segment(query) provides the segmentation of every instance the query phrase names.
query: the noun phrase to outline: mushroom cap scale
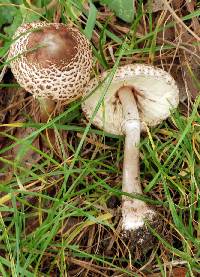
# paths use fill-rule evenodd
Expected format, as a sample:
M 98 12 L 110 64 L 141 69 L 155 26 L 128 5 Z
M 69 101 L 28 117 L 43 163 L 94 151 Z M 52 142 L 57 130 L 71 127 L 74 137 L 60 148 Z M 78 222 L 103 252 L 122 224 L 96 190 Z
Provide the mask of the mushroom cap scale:
M 127 86 L 132 87 L 136 94 L 137 103 L 141 122 L 141 127 L 143 131 L 146 129 L 146 124 L 149 126 L 154 126 L 160 123 L 170 115 L 170 111 L 178 106 L 179 100 L 179 92 L 175 81 L 170 74 L 163 70 L 152 66 L 140 64 L 133 64 L 119 67 L 116 71 L 109 88 L 108 85 L 109 79 L 104 80 L 108 76 L 109 72 L 105 72 L 98 78 L 93 78 L 89 83 L 85 89 L 84 95 L 86 96 L 93 91 L 93 93 L 83 102 L 82 107 L 83 111 L 89 120 L 92 116 L 95 108 L 103 93 L 105 93 L 105 96 L 103 101 L 93 120 L 93 124 L 104 131 L 117 135 L 123 135 L 122 124 L 123 126 L 123 113 L 122 106 L 117 95 L 118 90 L 123 86 Z M 104 89 L 108 87 L 106 93 Z M 105 80 L 103 84 L 98 85 Z
M 64 100 L 76 97 L 81 93 L 84 86 L 89 80 L 92 67 L 92 51 L 88 40 L 74 27 L 68 27 L 64 24 L 60 23 L 33 22 L 21 25 L 17 30 L 14 36 L 14 41 L 11 46 L 8 57 L 10 61 L 11 70 L 17 81 L 24 89 L 30 92 L 36 97 L 50 98 L 53 100 Z

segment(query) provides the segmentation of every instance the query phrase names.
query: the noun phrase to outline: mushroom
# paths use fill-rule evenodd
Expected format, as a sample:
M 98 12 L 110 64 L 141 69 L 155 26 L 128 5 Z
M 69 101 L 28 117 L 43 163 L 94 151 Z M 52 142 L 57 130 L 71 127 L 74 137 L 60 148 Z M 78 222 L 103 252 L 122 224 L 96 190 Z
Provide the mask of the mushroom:
M 50 23 L 39 21 L 21 25 L 17 30 L 14 36 L 14 39 L 9 51 L 8 60 L 10 63 L 11 70 L 17 81 L 25 90 L 33 94 L 34 97 L 38 98 L 40 103 L 41 117 L 42 121 L 46 122 L 54 109 L 56 100 L 69 100 L 81 94 L 84 87 L 89 81 L 92 67 L 92 51 L 89 42 L 85 36 L 81 34 L 77 28 L 73 27 L 69 27 L 61 23 Z
M 142 194 L 142 188 L 140 180 L 139 159 L 140 132 L 145 130 L 147 125 L 154 126 L 160 123 L 169 116 L 172 109 L 176 108 L 179 102 L 179 92 L 176 83 L 170 74 L 161 69 L 149 65 L 139 64 L 133 64 L 120 67 L 117 69 L 111 83 L 109 79 L 109 71 L 104 73 L 98 78 L 93 78 L 88 84 L 84 94 L 85 98 L 82 104 L 82 109 L 87 119 L 89 120 L 93 119 L 92 123 L 99 128 L 106 132 L 116 135 L 125 135 L 124 157 L 123 168 L 122 191 L 131 194 Z M 144 201 L 136 199 L 123 195 L 122 198 L 122 231 L 130 236 L 143 233 L 143 238 L 148 231 L 145 224 L 145 218 L 151 223 L 155 223 L 158 218 L 156 211 L 147 205 Z M 96 113 L 96 107 L 98 103 L 101 105 Z M 99 86 L 100 82 L 104 83 Z M 103 103 L 100 104 L 101 98 Z

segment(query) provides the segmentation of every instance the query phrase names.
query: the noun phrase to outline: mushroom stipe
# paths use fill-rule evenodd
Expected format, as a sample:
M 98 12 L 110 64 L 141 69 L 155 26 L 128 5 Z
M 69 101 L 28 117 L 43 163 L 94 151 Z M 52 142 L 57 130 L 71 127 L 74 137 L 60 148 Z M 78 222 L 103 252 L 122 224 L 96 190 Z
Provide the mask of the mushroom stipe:
M 105 96 L 93 120 L 93 124 L 99 128 L 109 133 L 125 136 L 124 155 L 122 185 L 122 191 L 131 194 L 142 194 L 142 187 L 140 179 L 139 160 L 139 155 L 140 133 L 145 130 L 145 125 L 153 126 L 157 125 L 169 116 L 171 111 L 177 107 L 179 102 L 179 92 L 176 83 L 170 74 L 161 69 L 152 66 L 141 64 L 125 65 L 118 68 L 109 86 L 107 77 L 110 72 L 104 72 L 99 78 L 95 78 L 90 81 L 85 90 L 84 96 L 87 96 L 82 105 L 82 109 L 88 121 L 92 117 L 96 107 L 100 100 L 103 94 Z M 147 239 L 149 240 L 150 233 L 145 224 L 145 219 L 154 226 L 158 226 L 159 218 L 157 212 L 143 201 L 122 195 L 122 227 L 123 233 L 132 238 L 137 238 L 139 244 L 145 244 Z M 140 238 L 137 237 L 140 233 Z M 102 85 L 98 85 L 102 82 Z

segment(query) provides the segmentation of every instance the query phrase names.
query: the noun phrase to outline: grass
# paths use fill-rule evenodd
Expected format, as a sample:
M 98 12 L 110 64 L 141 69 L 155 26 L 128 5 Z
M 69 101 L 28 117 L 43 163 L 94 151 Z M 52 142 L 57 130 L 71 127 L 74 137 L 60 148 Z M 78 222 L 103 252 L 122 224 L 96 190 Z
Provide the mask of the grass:
M 142 138 L 140 148 L 141 179 L 145 195 L 140 198 L 155 206 L 163 220 L 162 230 L 158 232 L 149 227 L 157 239 L 153 248 L 146 253 L 141 254 L 136 250 L 131 254 L 130 241 L 126 241 L 120 234 L 120 207 L 123 154 L 123 138 L 105 133 L 86 121 L 81 111 L 81 99 L 69 104 L 63 112 L 45 124 L 37 123 L 34 113 L 29 113 L 31 107 L 35 107 L 34 101 L 24 95 L 18 87 L 14 87 L 10 72 L 4 79 L 5 84 L 1 84 L 2 100 L 2 111 L 6 109 L 5 105 L 15 107 L 0 114 L 6 116 L 1 125 L 0 175 L 2 180 L 0 186 L 0 275 L 5 276 L 155 276 L 166 276 L 171 272 L 183 270 L 186 276 L 194 276 L 200 274 L 200 206 L 199 195 L 200 173 L 200 120 L 199 111 L 200 95 L 193 103 L 185 101 L 170 118 L 158 126 L 150 129 Z M 73 22 L 83 30 L 88 38 L 92 38 L 94 54 L 94 74 L 99 74 L 99 68 L 103 69 L 112 68 L 111 78 L 119 64 L 134 62 L 156 63 L 168 69 L 179 54 L 179 50 L 188 46 L 183 43 L 179 46 L 175 41 L 158 43 L 158 35 L 172 28 L 177 28 L 177 21 L 171 20 L 166 25 L 164 21 L 156 21 L 151 11 L 144 16 L 144 9 L 141 0 L 133 23 L 125 26 L 128 30 L 125 34 L 117 29 L 125 24 L 116 20 L 116 29 L 112 25 L 112 14 L 106 18 L 99 14 L 97 1 L 86 10 L 80 1 L 60 1 L 62 22 Z M 179 18 L 188 25 L 192 19 L 197 17 L 200 13 L 198 9 Z M 42 15 L 51 21 L 56 8 Z M 52 128 L 55 132 L 55 145 L 51 141 L 51 135 L 46 131 Z M 5 47 L 0 48 L 0 53 L 5 53 L 9 43 L 6 37 Z M 144 22 L 150 29 L 142 34 L 137 30 L 145 27 Z M 22 164 L 26 153 L 28 153 L 28 164 Z M 94 38 L 95 34 L 100 37 L 97 44 Z M 111 48 L 116 62 L 112 61 L 111 52 Z M 19 122 L 19 118 L 23 118 L 23 122 Z M 19 137 L 23 131 L 25 136 Z M 19 101 L 19 105 L 12 106 Z M 82 17 L 76 17 L 82 13 Z M 4 40 L 3 31 L 1 37 Z

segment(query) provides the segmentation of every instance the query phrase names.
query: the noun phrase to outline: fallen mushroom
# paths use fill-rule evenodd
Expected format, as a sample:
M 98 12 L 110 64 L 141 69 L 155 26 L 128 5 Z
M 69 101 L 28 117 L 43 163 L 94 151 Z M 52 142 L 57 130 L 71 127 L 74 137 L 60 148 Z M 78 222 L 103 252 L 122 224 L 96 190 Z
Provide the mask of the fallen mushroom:
M 85 96 L 87 96 L 82 105 L 82 109 L 87 119 L 91 119 L 94 113 L 95 109 L 103 94 L 105 94 L 103 101 L 94 117 L 92 123 L 105 131 L 117 135 L 125 135 L 124 157 L 123 170 L 122 191 L 131 194 L 131 193 L 142 194 L 142 190 L 139 171 L 139 154 L 140 132 L 145 130 L 145 125 L 154 126 L 158 124 L 168 117 L 172 109 L 176 108 L 179 102 L 179 92 L 176 84 L 171 75 L 161 69 L 152 66 L 140 64 L 134 64 L 123 66 L 118 68 L 110 85 L 109 84 L 108 72 L 103 73 L 99 78 L 92 79 L 85 90 Z M 126 196 L 122 196 L 122 230 L 130 235 L 141 233 L 141 230 L 148 230 L 145 226 L 145 219 L 152 223 L 156 222 L 157 215 L 155 210 L 151 208 L 143 201 Z M 99 82 L 105 82 L 99 86 Z M 145 238 L 145 232 L 142 231 Z M 105 86 L 107 90 L 105 93 Z
M 41 114 L 42 121 L 47 121 L 49 116 L 55 108 L 55 104 L 54 100 L 67 100 L 75 97 L 82 93 L 85 84 L 89 82 L 92 65 L 92 52 L 89 42 L 84 35 L 81 34 L 79 30 L 74 27 L 69 27 L 61 23 L 34 22 L 21 25 L 17 30 L 14 36 L 14 40 L 11 45 L 8 57 L 8 61 L 10 61 L 11 70 L 17 81 L 24 89 L 40 100 Z

